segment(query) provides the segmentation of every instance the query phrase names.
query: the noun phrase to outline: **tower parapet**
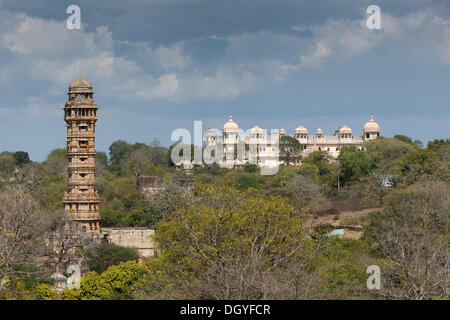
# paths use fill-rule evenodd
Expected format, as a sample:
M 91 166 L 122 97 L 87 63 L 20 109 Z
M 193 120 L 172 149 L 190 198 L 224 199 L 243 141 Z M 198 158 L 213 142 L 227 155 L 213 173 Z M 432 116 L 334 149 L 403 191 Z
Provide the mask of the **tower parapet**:
M 93 99 L 93 85 L 81 76 L 70 84 L 68 94 L 69 98 L 64 107 L 65 115 L 64 119 L 66 123 L 67 131 L 67 150 L 68 170 L 67 191 L 64 195 L 64 209 L 70 222 L 75 222 L 80 225 L 81 229 L 85 231 L 98 232 L 100 219 L 99 208 L 99 197 L 95 189 L 95 124 L 98 119 L 97 112 L 98 108 L 96 103 Z

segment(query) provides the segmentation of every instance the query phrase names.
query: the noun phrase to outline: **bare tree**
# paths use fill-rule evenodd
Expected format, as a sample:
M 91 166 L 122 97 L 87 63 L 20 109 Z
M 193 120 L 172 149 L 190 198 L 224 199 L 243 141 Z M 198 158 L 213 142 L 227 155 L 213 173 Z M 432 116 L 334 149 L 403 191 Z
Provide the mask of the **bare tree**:
M 62 272 L 71 264 L 80 264 L 81 258 L 77 256 L 77 249 L 84 249 L 94 245 L 99 242 L 96 234 L 90 234 L 82 231 L 79 225 L 75 222 L 68 221 L 64 213 L 59 210 L 47 215 L 45 223 L 48 226 L 45 235 L 45 244 L 47 245 L 40 250 L 40 254 L 41 254 L 47 257 L 47 264 L 55 272 Z
M 330 202 L 322 191 L 322 189 L 318 181 L 311 177 L 302 175 L 298 175 L 294 177 L 284 189 L 285 194 L 289 197 L 293 206 L 299 211 L 303 210 L 305 209 L 314 213 L 324 212 L 332 208 L 331 202 Z
M 380 293 L 385 297 L 391 299 L 433 299 L 448 296 L 449 278 L 448 228 L 449 224 L 449 186 L 439 182 L 425 182 L 391 194 L 386 200 L 385 209 L 378 215 L 373 217 L 366 233 L 373 238 L 378 246 L 378 251 L 389 261 L 382 267 L 382 287 Z
M 124 160 L 126 168 L 135 175 L 136 178 L 140 176 L 146 175 L 150 175 L 153 164 L 150 158 L 149 150 L 141 148 L 128 155 Z
M 16 185 L 8 188 L 0 194 L 0 291 L 8 278 L 19 278 L 22 274 L 16 270 L 18 266 L 22 266 L 30 264 L 29 257 L 33 254 L 33 250 L 42 243 L 42 239 L 45 229 L 43 224 L 42 216 L 38 202 L 26 192 L 23 186 Z

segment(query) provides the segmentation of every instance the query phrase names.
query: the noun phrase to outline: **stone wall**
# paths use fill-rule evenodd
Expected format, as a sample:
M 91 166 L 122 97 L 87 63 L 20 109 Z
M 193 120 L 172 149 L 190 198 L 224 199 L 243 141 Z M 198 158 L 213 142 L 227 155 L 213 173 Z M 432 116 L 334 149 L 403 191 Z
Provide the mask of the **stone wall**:
M 164 188 L 164 182 L 162 177 L 154 176 L 140 176 L 137 178 L 136 185 L 138 190 L 142 193 L 147 193 L 152 194 Z
M 155 230 L 151 229 L 143 228 L 104 228 L 102 231 L 104 238 L 107 242 L 113 243 L 119 246 L 131 248 L 135 248 L 141 258 L 145 258 L 153 256 L 155 252 L 155 248 L 154 243 L 152 237 L 155 233 Z

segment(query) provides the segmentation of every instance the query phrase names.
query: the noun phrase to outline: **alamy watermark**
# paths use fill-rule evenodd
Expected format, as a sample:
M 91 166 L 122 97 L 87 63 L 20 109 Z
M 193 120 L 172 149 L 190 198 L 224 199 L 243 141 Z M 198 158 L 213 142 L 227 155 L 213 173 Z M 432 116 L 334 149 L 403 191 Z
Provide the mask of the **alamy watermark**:
M 66 13 L 71 15 L 66 19 L 66 25 L 67 29 L 72 30 L 80 30 L 81 28 L 81 10 L 79 6 L 77 5 L 71 5 L 67 7 L 66 12 Z
M 366 13 L 371 15 L 366 19 L 366 24 L 369 30 L 375 30 L 373 29 L 380 30 L 381 28 L 381 10 L 379 6 L 377 5 L 371 5 L 367 7 L 366 12 Z
M 376 265 L 371 265 L 367 267 L 366 272 L 366 273 L 371 274 L 368 278 L 366 284 L 368 289 L 371 290 L 375 290 L 373 289 L 380 290 L 381 288 L 381 274 L 380 267 Z
M 67 287 L 70 289 L 80 289 L 81 287 L 81 283 L 80 278 L 81 280 L 81 274 L 80 267 L 77 265 L 69 265 L 66 271 L 68 275 L 69 273 L 70 275 L 67 279 Z

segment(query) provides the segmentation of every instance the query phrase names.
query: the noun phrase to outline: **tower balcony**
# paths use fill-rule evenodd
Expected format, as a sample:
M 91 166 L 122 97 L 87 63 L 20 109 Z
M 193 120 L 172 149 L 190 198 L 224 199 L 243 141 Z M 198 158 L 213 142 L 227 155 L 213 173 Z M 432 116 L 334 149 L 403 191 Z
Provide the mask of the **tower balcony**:
M 68 140 L 70 138 L 95 138 L 95 133 L 93 132 L 79 132 L 75 133 L 68 133 L 67 136 Z
M 68 170 L 72 171 L 75 170 L 84 171 L 84 170 L 88 171 L 95 170 L 95 163 L 86 163 L 79 162 L 75 163 L 69 163 L 67 166 Z
M 99 212 L 94 212 L 87 210 L 80 211 L 80 210 L 77 212 L 72 212 L 68 213 L 68 218 L 71 220 L 100 220 L 100 216 Z
M 64 203 L 82 202 L 83 203 L 99 203 L 99 197 L 97 193 L 85 194 L 77 194 L 67 193 L 67 191 L 64 195 Z
M 75 115 L 72 115 L 64 117 L 64 119 L 67 123 L 68 122 L 80 120 L 87 120 L 95 122 L 98 120 L 98 116 L 83 116 Z
M 72 147 L 69 146 L 67 152 L 68 155 L 73 154 L 82 155 L 86 155 L 95 154 L 95 147 L 82 148 Z
M 70 179 L 67 183 L 68 186 L 81 186 L 85 185 L 87 186 L 91 185 L 91 186 L 95 185 L 95 179 L 91 179 L 93 178 L 89 179 Z

